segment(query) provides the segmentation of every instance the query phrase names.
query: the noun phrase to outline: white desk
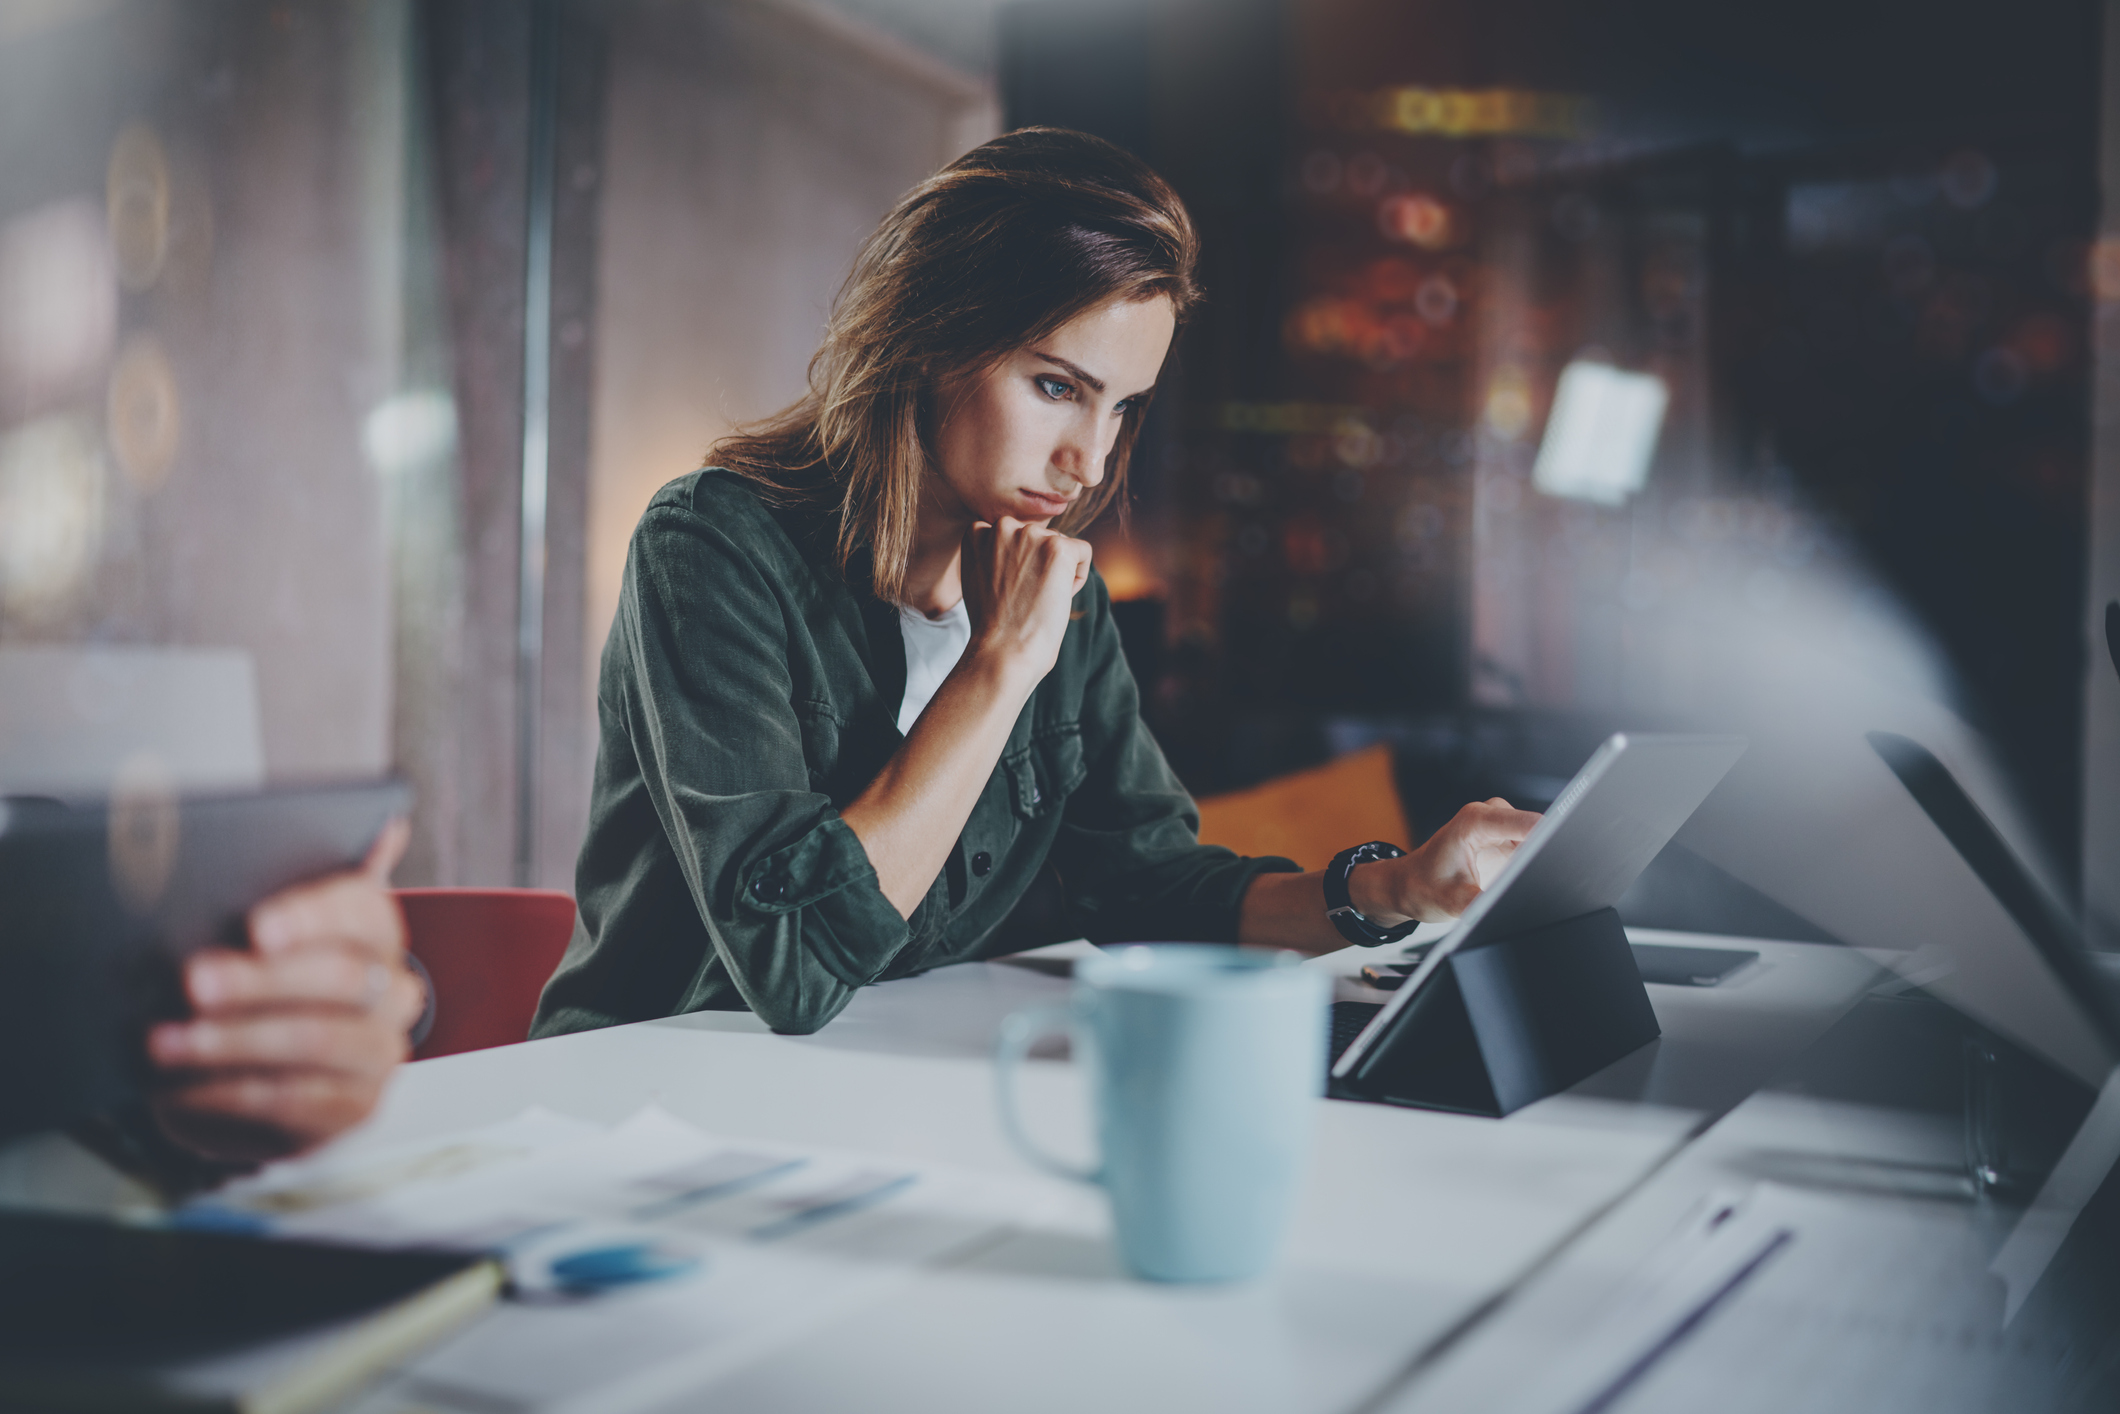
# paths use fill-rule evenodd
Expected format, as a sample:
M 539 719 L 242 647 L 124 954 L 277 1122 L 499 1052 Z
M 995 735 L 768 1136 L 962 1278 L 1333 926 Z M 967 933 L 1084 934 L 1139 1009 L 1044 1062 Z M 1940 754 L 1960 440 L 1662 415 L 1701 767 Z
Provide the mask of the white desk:
M 1064 994 L 1065 981 L 1009 964 L 973 964 L 869 989 L 816 1037 L 774 1037 L 748 1014 L 694 1015 L 426 1062 L 405 1070 L 375 1121 L 345 1144 L 374 1147 L 496 1121 L 535 1103 L 590 1119 L 617 1121 L 650 1101 L 717 1133 L 859 1149 L 1033 1179 L 1064 1195 L 1062 1228 L 1007 1240 L 960 1266 L 927 1275 L 885 1307 L 863 1310 L 714 1384 L 716 1410 L 1351 1410 L 1384 1392 L 1498 1294 L 1515 1287 L 1831 1023 L 1873 980 L 1870 964 L 1841 949 L 1765 943 L 1763 963 L 1718 989 L 1651 988 L 1665 1038 L 1577 1088 L 1500 1121 L 1322 1100 L 1315 1165 L 1285 1257 L 1272 1278 L 1227 1290 L 1156 1287 L 1125 1278 L 1109 1251 L 1101 1196 L 1033 1175 L 999 1134 L 988 1054 L 997 1021 L 1010 1010 Z M 1032 1127 L 1059 1144 L 1085 1144 L 1084 1096 L 1071 1066 L 1050 1061 L 1026 1067 L 1022 1097 Z M 1353 950 L 1316 964 L 1351 973 L 1364 959 Z
M 1720 1414 L 1777 1414 L 1790 1409 L 1861 1409 L 1867 1414 L 1945 1414 L 2089 1407 L 2069 1385 L 2093 1375 L 2109 1352 L 2078 1343 L 2050 1321 L 2007 1322 L 2004 1285 L 1988 1267 L 2019 1219 L 2019 1208 L 1971 1199 L 1963 1116 L 1952 1106 L 1873 1102 L 1861 1085 L 1813 1087 L 1812 1079 L 1861 1082 L 1882 1057 L 1873 1053 L 1807 1057 L 1812 1076 L 1753 1094 L 1634 1191 L 1591 1231 L 1514 1292 L 1508 1304 L 1377 1406 L 1396 1414 L 1488 1409 L 1563 1414 L 1582 1405 L 1539 1398 L 1542 1368 L 1562 1349 L 1594 1343 L 1611 1333 L 1599 1318 L 1635 1300 L 1644 1270 L 1670 1270 L 1699 1214 L 1717 1202 L 1776 1186 L 1802 1218 L 1788 1247 L 1729 1297 L 1699 1330 L 1661 1356 L 1612 1406 L 1625 1414 L 1673 1414 L 1713 1407 Z M 1928 1074 L 1950 1085 L 1953 1066 Z
M 774 1037 L 749 1014 L 698 1014 L 409 1065 L 395 1081 L 377 1118 L 340 1143 L 350 1153 L 504 1120 L 534 1103 L 591 1120 L 615 1122 L 651 1102 L 716 1133 L 868 1151 L 1001 1174 L 1049 1186 L 1064 1213 L 1060 1225 L 1006 1239 L 959 1266 L 925 1274 L 891 1301 L 819 1328 L 712 1385 L 715 1410 L 1351 1410 L 1426 1387 L 1503 1295 L 1522 1288 L 1602 1219 L 1846 1012 L 1877 977 L 1862 957 L 1838 948 L 1750 941 L 1764 959 L 1716 989 L 1650 987 L 1664 1037 L 1574 1089 L 1500 1121 L 1322 1100 L 1315 1161 L 1290 1242 L 1272 1277 L 1233 1288 L 1165 1288 L 1125 1278 L 1110 1254 L 1102 1195 L 1037 1175 L 1006 1145 L 995 1118 L 990 1040 L 1007 1011 L 1065 994 L 1066 981 L 1015 965 L 975 963 L 868 989 L 818 1036 Z M 1085 1097 L 1071 1065 L 1049 1060 L 1025 1067 L 1021 1094 L 1031 1127 L 1060 1147 L 1086 1145 Z M 0 1201 L 80 1199 L 80 1171 L 42 1151 L 0 1155 Z M 1353 949 L 1312 964 L 1350 975 L 1368 958 Z M 1735 943 L 1642 933 L 1639 940 Z M 698 1390 L 666 1407 L 698 1408 Z

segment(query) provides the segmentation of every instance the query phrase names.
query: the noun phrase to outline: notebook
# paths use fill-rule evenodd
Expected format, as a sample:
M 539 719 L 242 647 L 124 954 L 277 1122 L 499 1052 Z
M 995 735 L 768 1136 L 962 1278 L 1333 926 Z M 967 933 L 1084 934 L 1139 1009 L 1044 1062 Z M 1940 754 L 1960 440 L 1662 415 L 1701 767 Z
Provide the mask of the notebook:
M 301 1414 L 341 1399 L 371 1376 L 398 1363 L 487 1307 L 502 1287 L 502 1269 L 486 1254 L 442 1251 L 382 1251 L 217 1232 L 134 1226 L 19 1211 L 0 1213 L 0 1407 L 64 1411 L 183 1411 L 187 1414 Z

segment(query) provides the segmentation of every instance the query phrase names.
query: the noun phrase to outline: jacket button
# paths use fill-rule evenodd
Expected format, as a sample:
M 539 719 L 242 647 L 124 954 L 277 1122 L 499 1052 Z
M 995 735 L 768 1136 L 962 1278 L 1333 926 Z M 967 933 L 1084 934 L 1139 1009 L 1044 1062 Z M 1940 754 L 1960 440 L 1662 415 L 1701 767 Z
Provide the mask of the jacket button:
M 755 897 L 762 901 L 773 902 L 785 897 L 787 890 L 786 880 L 760 876 L 753 879 L 751 887 Z
M 979 851 L 973 855 L 970 863 L 972 872 L 976 877 L 985 877 L 991 870 L 993 863 L 991 853 L 984 851 Z

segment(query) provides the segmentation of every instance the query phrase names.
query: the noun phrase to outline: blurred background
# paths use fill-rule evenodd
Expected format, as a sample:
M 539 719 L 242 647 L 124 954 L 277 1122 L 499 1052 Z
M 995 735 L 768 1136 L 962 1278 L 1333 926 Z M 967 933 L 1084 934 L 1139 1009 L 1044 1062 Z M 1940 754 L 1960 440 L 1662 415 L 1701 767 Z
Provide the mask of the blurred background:
M 1085 0 L 1067 5 L 965 0 L 187 0 L 0 0 L 0 668 L 40 682 L 61 718 L 155 717 L 202 663 L 254 700 L 256 749 L 222 771 L 284 777 L 404 772 L 420 791 L 407 883 L 571 885 L 594 752 L 594 677 L 633 522 L 651 494 L 733 425 L 791 402 L 854 246 L 901 191 L 985 137 L 1028 122 L 1088 129 L 1137 151 L 1175 183 L 1203 228 L 1207 298 L 1151 411 L 1130 518 L 1095 535 L 1153 728 L 1194 793 L 1216 795 L 1383 743 L 1417 836 L 1475 795 L 1541 808 L 1612 729 L 1773 729 L 1825 703 L 1862 729 L 1904 720 L 1874 703 L 1916 699 L 1962 730 L 2017 841 L 2110 946 L 2120 943 L 2120 695 L 2099 627 L 2120 582 L 2120 482 L 2109 381 L 2120 289 L 2110 26 L 2096 1 L 1680 4 L 1675 0 Z M 1751 873 L 1727 834 L 1675 845 L 1630 900 L 1630 921 L 1782 937 L 1835 935 L 1794 876 Z M 1773 829 L 1853 828 L 1798 801 Z

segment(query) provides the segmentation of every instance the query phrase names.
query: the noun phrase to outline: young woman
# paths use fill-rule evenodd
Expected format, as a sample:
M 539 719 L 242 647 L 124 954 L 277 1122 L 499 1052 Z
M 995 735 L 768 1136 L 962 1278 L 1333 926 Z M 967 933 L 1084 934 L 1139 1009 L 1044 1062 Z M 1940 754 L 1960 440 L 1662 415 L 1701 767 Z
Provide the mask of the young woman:
M 1195 303 L 1196 236 L 1176 195 L 1136 158 L 1083 134 L 1027 128 L 978 147 L 908 194 L 864 245 L 811 366 L 811 394 L 773 419 L 714 448 L 714 465 L 663 487 L 637 526 L 599 684 L 602 742 L 577 887 L 582 926 L 544 994 L 533 1034 L 551 1034 L 700 1009 L 751 1009 L 779 1032 L 810 1032 L 828 1022 L 863 984 L 1063 938 L 1244 941 L 1322 951 L 1345 944 L 1328 912 L 1325 876 L 1199 844 L 1195 809 L 1143 723 L 1104 588 L 1077 533 L 1123 492 L 1129 452 L 1178 325 Z M 1341 871 L 1348 902 L 1374 926 L 1456 915 L 1479 890 L 1480 854 L 1510 851 L 1538 818 L 1496 802 L 1468 806 L 1418 851 Z

